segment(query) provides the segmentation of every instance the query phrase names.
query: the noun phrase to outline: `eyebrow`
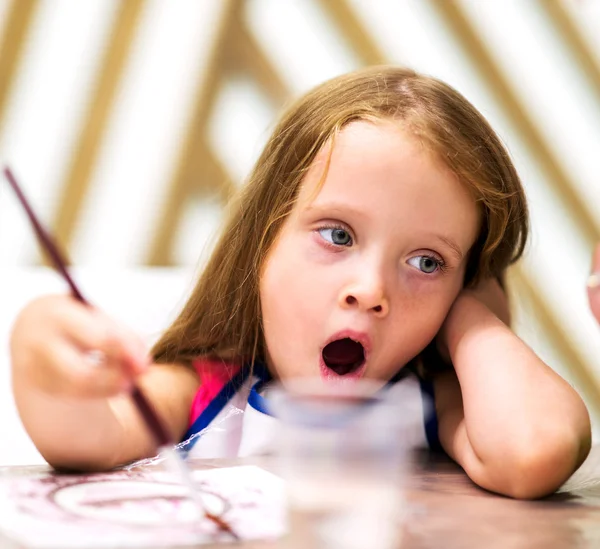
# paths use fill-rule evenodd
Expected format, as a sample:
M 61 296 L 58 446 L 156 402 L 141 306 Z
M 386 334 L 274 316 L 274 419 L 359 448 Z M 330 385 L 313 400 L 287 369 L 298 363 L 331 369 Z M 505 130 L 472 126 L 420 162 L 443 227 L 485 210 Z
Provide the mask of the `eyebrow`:
M 447 246 L 451 250 L 458 261 L 462 261 L 464 256 L 462 251 L 456 242 L 452 239 L 438 234 L 434 234 L 433 237 L 439 240 Z
M 362 210 L 351 205 L 341 204 L 333 204 L 327 203 L 315 205 L 314 203 L 310 203 L 305 209 L 305 211 L 310 213 L 322 211 L 326 212 L 341 213 L 348 213 L 354 216 L 359 217 L 366 217 L 367 214 Z

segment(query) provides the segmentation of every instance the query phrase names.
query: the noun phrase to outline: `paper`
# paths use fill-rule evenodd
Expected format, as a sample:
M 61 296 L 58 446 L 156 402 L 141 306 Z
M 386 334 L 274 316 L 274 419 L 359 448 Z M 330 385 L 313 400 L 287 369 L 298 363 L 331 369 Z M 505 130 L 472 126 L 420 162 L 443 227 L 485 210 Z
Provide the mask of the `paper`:
M 180 485 L 172 474 L 160 472 L 117 472 L 104 474 L 84 475 L 48 475 L 0 481 L 0 529 L 3 535 L 32 548 L 51 548 L 146 547 L 175 546 L 234 541 L 226 532 L 220 531 L 215 523 L 205 518 L 198 520 L 196 511 L 186 493 L 186 488 Z M 225 510 L 221 516 L 241 539 L 274 539 L 284 534 L 284 487 L 281 479 L 254 465 L 193 472 L 194 482 L 208 506 Z

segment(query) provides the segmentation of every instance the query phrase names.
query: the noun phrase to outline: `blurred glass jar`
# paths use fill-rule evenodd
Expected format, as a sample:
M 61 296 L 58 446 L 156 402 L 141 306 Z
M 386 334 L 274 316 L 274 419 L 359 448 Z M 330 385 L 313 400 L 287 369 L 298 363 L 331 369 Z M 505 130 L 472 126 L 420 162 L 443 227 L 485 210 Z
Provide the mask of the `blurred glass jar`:
M 411 436 L 403 431 L 410 429 L 406 418 L 413 416 L 382 382 L 359 380 L 338 384 L 325 383 L 320 379 L 298 379 L 286 381 L 269 391 L 268 401 L 274 415 L 281 419 L 277 450 L 280 469 L 287 485 L 289 545 L 329 549 L 389 549 L 398 547 L 404 514 L 403 481 L 411 447 Z

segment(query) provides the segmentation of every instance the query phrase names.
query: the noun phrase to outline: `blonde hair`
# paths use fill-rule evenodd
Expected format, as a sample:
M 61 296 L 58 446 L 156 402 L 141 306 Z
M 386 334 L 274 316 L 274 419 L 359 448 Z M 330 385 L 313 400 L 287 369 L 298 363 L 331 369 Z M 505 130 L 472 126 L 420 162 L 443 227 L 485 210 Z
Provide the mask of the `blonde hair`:
M 519 178 L 504 146 L 483 116 L 458 91 L 438 80 L 400 67 L 382 66 L 367 68 L 329 80 L 311 91 L 290 106 L 284 113 L 256 164 L 247 183 L 234 200 L 229 217 L 216 247 L 191 296 L 178 317 L 153 348 L 153 357 L 158 362 L 188 362 L 199 356 L 217 357 L 225 360 L 265 358 L 259 295 L 259 279 L 262 265 L 284 221 L 292 209 L 304 176 L 319 150 L 347 124 L 356 120 L 397 120 L 465 184 L 480 207 L 482 221 L 479 236 L 470 252 L 464 284 L 474 284 L 480 279 L 494 276 L 501 278 L 504 270 L 522 255 L 528 230 L 528 215 L 525 196 Z

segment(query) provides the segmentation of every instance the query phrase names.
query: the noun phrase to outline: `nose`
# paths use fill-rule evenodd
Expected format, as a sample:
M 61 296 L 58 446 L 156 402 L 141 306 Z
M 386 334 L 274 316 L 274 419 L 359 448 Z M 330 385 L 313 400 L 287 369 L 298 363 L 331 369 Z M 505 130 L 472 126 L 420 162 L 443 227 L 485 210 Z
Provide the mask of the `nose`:
M 339 300 L 339 306 L 345 309 L 352 308 L 358 308 L 359 310 L 371 313 L 380 318 L 383 318 L 388 315 L 390 306 L 383 278 L 380 274 L 372 272 L 370 273 L 362 273 L 361 277 L 356 279 L 344 287 L 340 293 Z

